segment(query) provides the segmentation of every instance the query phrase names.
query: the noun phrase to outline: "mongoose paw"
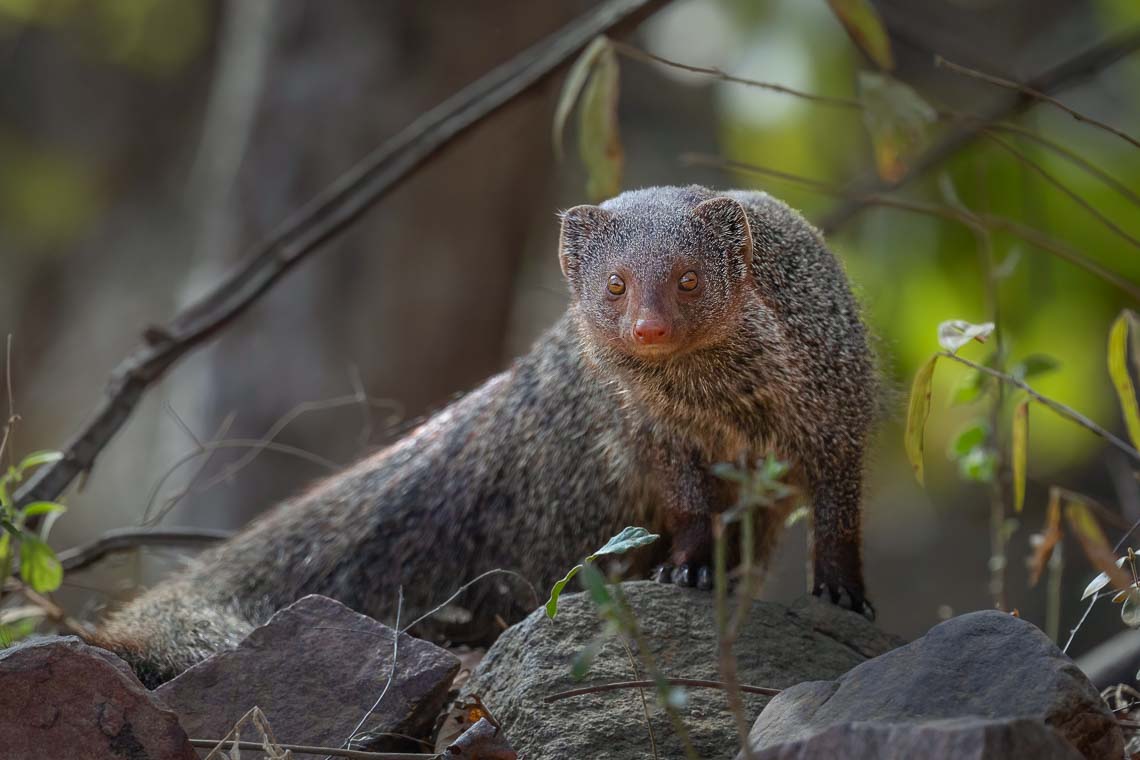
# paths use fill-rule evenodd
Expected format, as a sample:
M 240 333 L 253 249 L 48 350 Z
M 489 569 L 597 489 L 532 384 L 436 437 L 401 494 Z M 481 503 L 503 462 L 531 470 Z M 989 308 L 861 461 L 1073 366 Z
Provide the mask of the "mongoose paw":
M 875 609 L 860 588 L 852 588 L 845 585 L 817 583 L 813 591 L 814 596 L 824 596 L 824 591 L 828 600 L 840 607 L 860 614 L 870 621 L 874 621 L 876 616 Z
M 713 586 L 713 577 L 711 568 L 707 565 L 692 565 L 688 563 L 683 563 L 675 567 L 669 564 L 659 565 L 652 574 L 652 579 L 659 583 L 671 584 L 684 587 L 695 587 L 701 590 L 711 590 Z

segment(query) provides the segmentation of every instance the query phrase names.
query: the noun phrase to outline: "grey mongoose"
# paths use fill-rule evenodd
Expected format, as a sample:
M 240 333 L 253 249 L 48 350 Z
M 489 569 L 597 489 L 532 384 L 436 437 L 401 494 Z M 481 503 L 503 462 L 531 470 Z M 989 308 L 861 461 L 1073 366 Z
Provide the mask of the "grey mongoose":
M 280 607 L 317 592 L 391 624 L 402 588 L 405 622 L 432 608 L 462 583 L 494 567 L 515 570 L 542 590 L 626 525 L 641 525 L 662 533 L 659 579 L 684 585 L 707 585 L 713 515 L 734 504 L 734 486 L 709 472 L 717 462 L 754 462 L 770 453 L 791 463 L 791 478 L 812 501 L 813 592 L 857 611 L 867 611 L 861 560 L 860 508 L 864 453 L 879 403 L 875 357 L 843 269 L 815 229 L 790 207 L 761 191 L 713 191 L 692 186 L 648 188 L 624 193 L 598 206 L 577 206 L 561 214 L 560 262 L 572 296 L 566 314 L 507 369 L 433 415 L 400 440 L 260 516 L 237 535 L 200 555 L 186 568 L 113 613 L 93 639 L 123 655 L 149 686 L 163 682 L 217 651 L 234 646 Z M 459 602 L 468 618 L 453 621 L 453 630 L 486 632 L 503 618 L 535 606 L 512 582 L 477 583 Z M 758 557 L 766 558 L 789 509 L 769 509 L 757 531 Z M 459 637 L 440 622 L 436 635 Z

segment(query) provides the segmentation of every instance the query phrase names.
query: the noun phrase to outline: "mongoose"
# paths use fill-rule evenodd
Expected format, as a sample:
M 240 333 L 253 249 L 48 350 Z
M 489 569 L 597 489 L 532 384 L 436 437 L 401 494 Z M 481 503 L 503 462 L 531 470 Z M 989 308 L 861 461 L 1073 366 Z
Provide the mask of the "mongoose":
M 649 188 L 625 193 L 598 206 L 577 206 L 561 214 L 560 261 L 572 298 L 566 314 L 508 369 L 438 412 L 393 445 L 264 514 L 230 540 L 200 555 L 186 571 L 145 593 L 110 618 L 95 639 L 123 655 L 150 686 L 168 679 L 215 652 L 233 646 L 274 611 L 308 593 L 321 593 L 391 623 L 402 587 L 405 622 L 430 609 L 466 580 L 494 567 L 517 570 L 543 592 L 581 558 L 628 524 L 662 531 L 665 568 L 657 578 L 685 585 L 706 584 L 713 515 L 733 504 L 732 487 L 709 472 L 715 462 L 753 462 L 771 451 L 789 462 L 813 505 L 814 592 L 858 611 L 866 610 L 860 551 L 860 497 L 864 452 L 877 404 L 877 372 L 864 324 L 841 267 L 814 228 L 785 204 L 762 192 L 716 192 L 693 186 Z M 462 601 L 474 615 L 473 630 L 492 621 L 501 584 L 477 584 Z M 765 557 L 785 515 L 776 509 L 757 533 Z

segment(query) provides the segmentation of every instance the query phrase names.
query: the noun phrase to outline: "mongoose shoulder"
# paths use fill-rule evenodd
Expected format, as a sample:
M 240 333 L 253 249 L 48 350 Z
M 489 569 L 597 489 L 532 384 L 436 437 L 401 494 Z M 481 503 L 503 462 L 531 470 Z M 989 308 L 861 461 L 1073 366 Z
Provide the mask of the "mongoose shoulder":
M 712 516 L 732 504 L 731 488 L 709 472 L 715 462 L 752 462 L 770 452 L 791 462 L 813 506 L 814 592 L 861 611 L 865 604 L 860 552 L 860 498 L 864 451 L 875 412 L 878 381 L 872 350 L 844 272 L 815 229 L 783 203 L 762 192 L 716 192 L 695 186 L 651 188 L 628 192 L 598 206 L 578 206 L 563 213 L 559 257 L 572 297 L 567 313 L 507 370 L 438 412 L 391 446 L 262 515 L 232 539 L 200 555 L 184 572 L 150 590 L 111 616 L 95 638 L 123 655 L 149 684 L 162 682 L 217 650 L 232 646 L 277 609 L 310 592 L 328 595 L 363 613 L 391 621 L 402 588 L 405 620 L 414 619 L 464 582 L 491 568 L 514 569 L 543 589 L 623 526 L 640 524 L 663 531 L 667 581 L 695 585 L 710 557 Z M 471 630 L 482 630 L 503 607 L 501 583 L 475 585 L 461 603 L 475 614 Z M 784 520 L 772 513 L 759 541 L 765 553 Z

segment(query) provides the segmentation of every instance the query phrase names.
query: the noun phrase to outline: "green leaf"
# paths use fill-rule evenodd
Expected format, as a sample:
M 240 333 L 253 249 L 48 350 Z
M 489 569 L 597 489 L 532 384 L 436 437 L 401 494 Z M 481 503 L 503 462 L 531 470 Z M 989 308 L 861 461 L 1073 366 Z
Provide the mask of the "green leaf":
M 1124 309 L 1117 318 L 1110 329 L 1108 345 L 1108 369 L 1122 408 L 1130 440 L 1134 447 L 1140 447 L 1140 406 L 1137 401 L 1136 393 L 1128 367 L 1128 353 L 1129 311 Z
M 875 8 L 868 0 L 827 0 L 830 7 L 854 42 L 880 69 L 891 70 L 894 66 L 889 37 Z
M 597 655 L 606 642 L 606 637 L 600 636 L 594 638 L 575 654 L 571 667 L 571 676 L 573 680 L 578 681 L 582 680 L 587 674 Z
M 559 598 L 565 587 L 574 576 L 583 568 L 583 564 L 578 564 L 571 569 L 563 578 L 556 582 L 552 588 L 549 598 L 545 605 L 546 613 L 550 619 L 554 619 L 557 615 Z
M 619 70 L 616 53 L 608 44 L 599 55 L 586 85 L 579 111 L 579 153 L 587 171 L 587 196 L 594 203 L 616 195 L 620 189 L 624 157 L 620 140 L 618 116 Z
M 948 451 L 948 455 L 952 460 L 957 460 L 967 455 L 974 449 L 985 444 L 989 437 L 990 429 L 987 422 L 981 419 L 972 422 L 960 430 L 956 437 L 951 441 Z
M 810 514 L 809 508 L 805 505 L 799 505 L 785 518 L 784 524 L 785 528 L 790 528 L 799 522 L 807 519 Z
M 17 468 L 21 476 L 29 469 L 64 459 L 64 453 L 57 451 L 36 451 L 24 457 L 19 464 Z
M 0 573 L 3 573 L 8 559 L 11 545 L 11 534 L 6 530 L 0 532 Z M 0 586 L 2 586 L 6 578 L 0 576 Z
M 1023 380 L 1053 371 L 1060 367 L 1060 362 L 1053 357 L 1043 354 L 1033 354 L 1026 357 L 1011 368 L 1010 374 L 1019 379 Z
M 556 160 L 563 161 L 563 136 L 566 123 L 596 62 L 602 53 L 611 47 L 610 41 L 603 35 L 594 38 L 575 62 L 568 73 L 556 107 L 553 123 L 553 144 Z
M 924 479 L 923 466 L 924 430 L 930 407 L 932 379 L 938 356 L 934 355 L 918 369 L 914 379 L 909 400 L 905 439 L 906 452 L 919 483 L 923 485 Z
M 949 320 L 941 323 L 938 328 L 938 340 L 940 345 L 950 353 L 955 353 L 962 347 L 975 340 L 983 344 L 993 331 L 995 326 L 993 322 L 974 324 L 961 320 Z
M 30 534 L 24 533 L 20 540 L 21 578 L 34 590 L 43 594 L 56 590 L 62 583 L 63 569 L 53 550 L 39 538 Z
M 1024 505 L 1026 482 L 1028 433 L 1028 400 L 1022 400 L 1015 409 L 1012 421 L 1011 450 L 1014 497 L 1014 506 L 1015 512 L 1021 513 Z
M 996 473 L 997 463 L 997 457 L 994 451 L 985 447 L 980 446 L 973 449 L 958 461 L 960 475 L 967 480 L 988 483 L 992 482 Z
M 19 511 L 24 518 L 56 512 L 62 512 L 66 511 L 66 507 L 59 503 L 44 501 L 39 501 L 31 503 Z
M 929 126 L 936 121 L 937 112 L 910 87 L 886 75 L 873 72 L 861 71 L 858 77 L 859 96 L 864 105 L 863 119 L 871 140 L 877 173 L 886 182 L 897 183 L 909 172 L 911 160 L 927 146 Z
M 627 526 L 604 545 L 585 559 L 588 563 L 600 556 L 624 553 L 636 548 L 650 544 L 661 537 L 657 534 L 651 534 L 645 528 L 639 527 Z

